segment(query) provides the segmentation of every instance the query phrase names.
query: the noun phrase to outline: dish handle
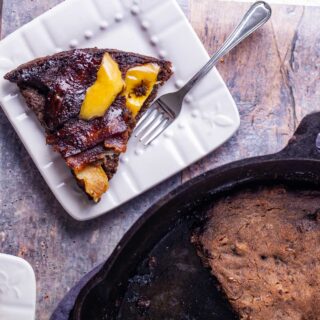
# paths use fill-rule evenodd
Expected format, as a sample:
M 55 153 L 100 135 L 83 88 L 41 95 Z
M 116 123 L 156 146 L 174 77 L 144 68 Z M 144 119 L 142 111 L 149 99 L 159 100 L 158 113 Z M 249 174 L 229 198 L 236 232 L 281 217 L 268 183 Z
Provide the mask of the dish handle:
M 305 116 L 296 130 L 293 136 L 289 141 L 288 145 L 281 151 L 274 156 L 277 158 L 295 158 L 293 159 L 300 158 L 315 160 L 320 160 L 320 112 L 316 112 Z

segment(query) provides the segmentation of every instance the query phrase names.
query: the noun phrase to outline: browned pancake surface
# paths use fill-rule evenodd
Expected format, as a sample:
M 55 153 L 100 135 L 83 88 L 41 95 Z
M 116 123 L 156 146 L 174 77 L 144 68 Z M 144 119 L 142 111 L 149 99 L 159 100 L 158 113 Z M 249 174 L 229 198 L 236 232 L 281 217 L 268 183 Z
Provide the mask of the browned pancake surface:
M 47 133 L 47 142 L 64 157 L 70 168 L 75 169 L 80 169 L 89 164 L 96 163 L 102 164 L 110 180 L 116 170 L 120 153 L 125 151 L 128 140 L 135 125 L 136 121 L 125 105 L 125 98 L 119 96 L 108 109 L 104 116 L 89 121 L 79 120 L 79 114 L 87 89 L 94 84 L 97 78 L 97 73 L 102 61 L 103 56 L 107 51 L 117 63 L 124 77 L 129 68 L 148 63 L 157 63 L 161 68 L 158 77 L 159 84 L 155 86 L 153 91 L 142 108 L 141 113 L 145 110 L 156 95 L 158 87 L 171 77 L 171 63 L 166 61 L 133 53 L 114 50 L 100 49 L 79 49 L 64 52 L 35 60 L 23 65 L 8 73 L 5 77 L 9 81 L 17 83 L 29 107 L 34 111 Z
M 218 202 L 209 213 L 209 219 L 202 234 L 198 235 L 193 240 L 197 243 L 202 260 L 211 268 L 212 273 L 219 281 L 224 292 L 234 308 L 239 314 L 241 319 L 264 320 L 313 320 L 320 319 L 320 192 L 299 192 L 291 191 L 280 188 L 266 188 L 257 192 L 249 191 L 237 194 Z

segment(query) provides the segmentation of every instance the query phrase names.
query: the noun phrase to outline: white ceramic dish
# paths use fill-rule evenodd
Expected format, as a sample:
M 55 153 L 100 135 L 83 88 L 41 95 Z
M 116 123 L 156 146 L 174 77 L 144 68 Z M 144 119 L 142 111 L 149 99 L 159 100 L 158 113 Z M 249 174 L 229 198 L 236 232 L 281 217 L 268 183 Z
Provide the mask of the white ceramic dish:
M 186 99 L 182 114 L 175 124 L 149 148 L 144 149 L 134 137 L 130 140 L 127 153 L 122 156 L 120 165 L 117 173 L 111 182 L 109 191 L 97 205 L 89 201 L 77 185 L 59 154 L 53 152 L 50 147 L 45 145 L 44 133 L 35 116 L 27 108 L 16 87 L 3 79 L 3 75 L 20 64 L 35 58 L 71 48 L 93 47 L 122 49 L 159 57 L 172 61 L 175 73 L 171 80 L 161 90 L 159 94 L 175 90 L 194 74 L 208 59 L 208 55 L 200 41 L 175 0 L 108 0 L 107 5 L 105 0 L 67 0 L 5 38 L 0 44 L 0 102 L 3 109 L 53 193 L 68 213 L 77 220 L 87 220 L 101 215 L 131 199 L 176 173 L 214 150 L 232 136 L 239 126 L 239 115 L 233 99 L 217 71 L 213 70 Z
M 5 320 L 35 320 L 36 290 L 36 285 L 35 276 L 32 267 L 24 260 L 20 258 L 4 254 L 0 254 L 0 319 Z

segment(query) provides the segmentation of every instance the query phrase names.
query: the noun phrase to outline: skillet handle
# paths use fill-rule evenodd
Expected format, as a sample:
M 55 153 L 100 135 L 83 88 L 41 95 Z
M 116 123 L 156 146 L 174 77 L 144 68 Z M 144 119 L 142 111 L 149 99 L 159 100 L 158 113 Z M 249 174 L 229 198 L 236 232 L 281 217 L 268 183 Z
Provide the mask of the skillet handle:
M 276 158 L 301 158 L 315 160 L 320 160 L 320 112 L 317 112 L 304 117 L 293 136 L 286 147 L 276 155 L 275 154 Z

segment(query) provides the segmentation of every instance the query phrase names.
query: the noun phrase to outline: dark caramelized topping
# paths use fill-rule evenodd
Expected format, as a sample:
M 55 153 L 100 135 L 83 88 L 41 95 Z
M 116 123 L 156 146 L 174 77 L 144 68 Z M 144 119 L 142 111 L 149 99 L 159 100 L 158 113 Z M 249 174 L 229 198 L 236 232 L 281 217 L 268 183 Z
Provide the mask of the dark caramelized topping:
M 148 90 L 148 86 L 146 82 L 142 80 L 140 84 L 134 88 L 133 87 L 132 93 L 137 97 L 147 96 L 146 95 Z

